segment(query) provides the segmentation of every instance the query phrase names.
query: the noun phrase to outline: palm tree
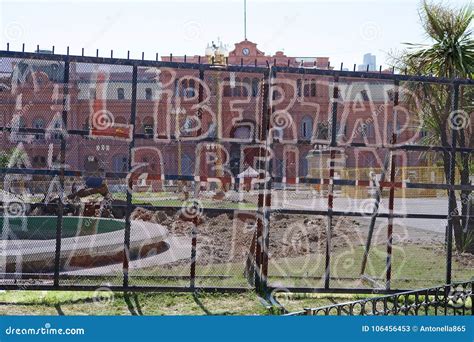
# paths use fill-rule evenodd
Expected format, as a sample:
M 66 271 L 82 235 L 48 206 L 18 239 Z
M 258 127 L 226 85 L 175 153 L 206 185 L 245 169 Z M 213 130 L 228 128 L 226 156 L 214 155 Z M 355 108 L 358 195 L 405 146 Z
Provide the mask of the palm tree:
M 397 67 L 408 72 L 418 74 L 430 74 L 434 76 L 449 78 L 469 78 L 474 76 L 474 40 L 472 36 L 473 8 L 471 4 L 458 8 L 425 1 L 421 4 L 420 17 L 423 27 L 430 44 L 415 44 L 407 43 L 408 47 L 397 60 Z M 472 131 L 472 117 L 474 101 L 474 87 L 463 86 L 460 90 L 459 107 L 462 111 L 452 112 L 452 91 L 451 87 L 424 83 L 410 82 L 406 86 L 412 95 L 407 102 L 413 105 L 417 99 L 416 110 L 423 128 L 430 133 L 421 141 L 426 144 L 449 146 L 451 141 L 451 124 L 454 114 L 465 123 L 457 128 L 457 140 L 459 147 L 474 147 L 474 135 Z M 469 221 L 466 217 L 469 213 L 470 190 L 462 190 L 460 194 L 462 220 L 453 219 L 453 228 L 456 247 L 458 251 L 468 251 L 474 253 L 474 233 L 468 229 Z M 469 176 L 474 164 L 469 153 L 462 153 L 456 160 L 456 167 L 460 177 L 461 184 L 470 184 Z M 450 178 L 450 155 L 448 149 L 440 154 L 446 179 Z M 447 191 L 455 208 L 454 214 L 458 213 L 456 195 Z

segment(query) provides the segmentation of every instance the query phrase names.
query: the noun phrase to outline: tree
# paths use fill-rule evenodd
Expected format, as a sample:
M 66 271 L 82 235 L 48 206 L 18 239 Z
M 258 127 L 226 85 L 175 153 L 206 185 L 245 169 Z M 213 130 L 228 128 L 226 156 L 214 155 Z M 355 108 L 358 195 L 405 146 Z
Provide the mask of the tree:
M 408 47 L 397 60 L 396 66 L 413 74 L 424 74 L 447 78 L 469 78 L 474 76 L 474 41 L 472 35 L 473 7 L 469 5 L 457 8 L 424 1 L 420 9 L 420 19 L 430 44 L 417 44 L 407 43 Z M 406 97 L 408 105 L 416 103 L 416 112 L 424 129 L 429 133 L 421 142 L 430 145 L 436 145 L 449 146 L 452 140 L 452 128 L 457 130 L 457 143 L 459 147 L 474 147 L 474 135 L 472 131 L 474 96 L 474 86 L 461 87 L 459 95 L 459 111 L 453 111 L 453 92 L 451 87 L 425 83 L 411 82 L 406 85 L 411 95 Z M 456 249 L 461 252 L 466 251 L 474 253 L 474 232 L 469 229 L 469 221 L 466 217 L 469 213 L 470 190 L 461 190 L 460 195 L 462 219 L 453 218 L 453 226 Z M 456 167 L 461 183 L 465 185 L 470 184 L 469 175 L 473 168 L 473 161 L 469 153 L 458 153 L 456 159 Z M 449 148 L 440 154 L 446 179 L 450 179 L 450 152 Z M 449 198 L 455 208 L 454 215 L 459 213 L 455 194 L 448 191 Z

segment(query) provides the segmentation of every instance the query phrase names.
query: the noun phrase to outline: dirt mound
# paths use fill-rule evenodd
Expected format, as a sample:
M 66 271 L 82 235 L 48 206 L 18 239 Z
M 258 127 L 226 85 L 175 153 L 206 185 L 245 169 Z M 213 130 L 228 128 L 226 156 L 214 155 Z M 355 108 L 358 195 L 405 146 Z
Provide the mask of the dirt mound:
M 328 221 L 327 217 L 317 216 L 274 214 L 270 220 L 270 238 L 269 253 L 271 257 L 293 257 L 311 254 L 324 254 L 326 246 L 327 226 Z M 356 244 L 360 244 L 362 241 L 357 229 L 354 228 L 359 224 L 350 218 L 340 217 L 335 217 L 332 222 L 331 239 L 331 244 L 332 248 L 343 247 Z
M 229 214 L 223 214 L 213 217 L 204 216 L 202 222 L 196 227 L 197 239 L 197 264 L 205 264 L 235 262 L 245 260 L 249 254 L 252 241 L 256 233 L 256 226 L 255 218 L 251 215 L 236 214 L 236 216 Z M 269 257 L 294 257 L 316 253 L 325 253 L 326 233 L 327 218 L 314 216 L 310 217 L 303 215 L 290 215 L 278 213 L 271 215 L 269 231 Z M 141 208 L 137 208 L 132 214 L 132 219 L 147 221 L 163 224 L 169 229 L 171 235 L 192 237 L 193 223 L 183 218 L 179 211 L 172 215 L 163 211 L 152 211 Z M 347 246 L 362 240 L 354 226 L 359 224 L 352 219 L 339 217 L 333 219 L 332 238 L 332 248 Z

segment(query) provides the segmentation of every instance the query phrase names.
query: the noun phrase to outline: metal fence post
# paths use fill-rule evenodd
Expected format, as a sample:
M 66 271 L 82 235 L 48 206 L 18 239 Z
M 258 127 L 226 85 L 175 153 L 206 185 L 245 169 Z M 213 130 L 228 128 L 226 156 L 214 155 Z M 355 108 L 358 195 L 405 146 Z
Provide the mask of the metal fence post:
M 54 287 L 59 287 L 60 260 L 61 254 L 61 241 L 63 224 L 64 202 L 63 204 L 64 197 L 65 175 L 65 166 L 66 158 L 65 160 L 66 146 L 67 142 L 64 133 L 67 129 L 67 116 L 70 104 L 69 99 L 69 68 L 70 64 L 69 60 L 69 56 L 66 56 L 64 67 L 63 87 L 62 104 L 62 130 L 60 146 L 60 173 L 59 177 L 60 185 L 60 200 L 58 203 L 58 213 L 56 229 L 55 261 L 54 262 Z
M 132 151 L 135 145 L 136 110 L 137 88 L 137 72 L 138 67 L 134 63 L 132 73 L 132 82 L 131 105 L 131 111 L 130 122 L 132 126 L 132 139 L 129 145 L 128 170 L 129 174 L 127 187 L 126 202 L 125 230 L 124 239 L 123 264 L 123 287 L 126 288 L 129 286 L 129 252 L 130 244 L 131 224 L 132 202 L 132 194 L 133 180 L 130 173 L 132 170 Z
M 337 116 L 339 93 L 338 83 L 339 79 L 338 76 L 334 76 L 334 84 L 332 102 L 331 125 L 330 159 L 329 179 L 328 192 L 328 207 L 327 220 L 326 235 L 325 258 L 325 267 L 324 286 L 327 290 L 330 286 L 330 264 L 331 244 L 333 209 L 333 193 L 334 187 L 333 183 L 334 175 L 334 169 L 335 149 L 337 146 Z
M 196 268 L 197 242 L 198 229 L 197 229 L 199 222 L 199 217 L 197 216 L 192 219 L 193 225 L 191 235 L 191 253 L 190 276 L 190 286 L 193 290 L 195 288 Z M 204 89 L 202 85 L 204 81 L 204 70 L 201 66 L 199 69 L 199 78 L 200 80 L 198 88 L 198 100 L 199 106 L 197 112 L 197 116 L 199 120 L 202 120 L 202 111 L 201 104 L 204 98 Z M 201 124 L 196 134 L 199 136 L 202 134 L 202 127 Z M 200 214 L 199 208 L 196 208 L 196 215 Z M 200 186 L 199 183 L 195 186 Z
M 447 127 L 451 126 L 451 148 L 449 162 L 450 160 L 449 173 L 450 178 L 448 183 L 450 187 L 449 190 L 448 215 L 447 242 L 446 265 L 446 284 L 450 284 L 452 280 L 452 260 L 453 238 L 453 215 L 457 215 L 456 206 L 457 208 L 455 189 L 454 191 L 455 179 L 456 157 L 457 137 L 456 122 L 449 122 Z M 451 84 L 451 113 L 458 111 L 459 89 L 459 83 L 456 82 Z M 448 120 L 455 120 L 455 115 L 450 115 Z
M 396 157 L 392 150 L 390 157 L 390 177 L 389 200 L 388 206 L 389 212 L 388 222 L 387 229 L 387 245 L 386 268 L 386 285 L 385 287 L 388 291 L 391 287 L 392 255 L 393 231 L 394 197 L 395 199 L 395 167 Z M 391 141 L 392 146 L 396 144 L 398 131 L 397 130 L 397 111 L 396 107 L 398 106 L 399 98 L 399 82 L 395 80 L 394 85 L 395 90 L 394 93 L 394 103 L 393 114 L 394 118 L 393 123 L 393 129 Z
M 264 235 L 264 219 L 265 196 L 264 191 L 265 187 L 264 183 L 265 181 L 266 163 L 265 161 L 264 171 L 262 175 L 261 165 L 259 165 L 259 180 L 257 206 L 257 225 L 255 243 L 255 259 L 256 263 L 255 272 L 255 285 L 257 292 L 263 292 L 262 273 L 263 256 L 262 251 Z M 270 99 L 270 83 L 271 71 L 268 67 L 263 76 L 263 89 L 262 96 L 263 94 L 262 103 L 263 103 L 261 115 L 260 143 L 264 143 L 266 147 L 270 123 L 269 113 Z M 259 162 L 261 160 L 262 155 L 259 155 Z M 262 153 L 262 148 L 260 148 L 260 153 Z
M 270 228 L 270 220 L 272 192 L 272 161 L 265 157 L 265 177 L 264 188 L 263 219 L 263 231 L 262 266 L 262 280 L 261 287 L 263 292 L 266 292 L 268 284 L 268 264 L 269 260 L 268 255 Z M 266 146 L 265 153 L 273 148 L 272 137 L 269 137 L 268 133 L 271 125 L 270 120 L 273 113 L 273 90 L 272 86 L 273 80 L 276 76 L 276 70 L 271 66 L 270 66 L 268 78 L 269 85 L 268 97 L 268 106 L 265 110 L 264 114 L 267 118 L 265 125 Z

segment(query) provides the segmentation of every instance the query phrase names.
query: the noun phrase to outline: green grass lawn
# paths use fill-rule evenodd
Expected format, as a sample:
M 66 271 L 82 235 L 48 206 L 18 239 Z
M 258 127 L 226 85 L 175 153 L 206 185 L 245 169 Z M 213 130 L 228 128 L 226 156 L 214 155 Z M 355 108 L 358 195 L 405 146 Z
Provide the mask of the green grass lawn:
M 396 289 L 415 289 L 441 285 L 445 283 L 446 260 L 441 248 L 431 246 L 410 245 L 406 246 L 394 246 L 392 260 L 392 277 L 391 288 Z M 353 248 L 345 248 L 337 250 L 331 255 L 331 287 L 368 288 L 385 286 L 386 251 L 384 246 L 373 246 L 369 259 L 366 274 L 375 281 L 376 285 L 361 279 L 360 274 L 362 258 L 364 249 L 361 245 Z M 312 254 L 306 256 L 279 258 L 270 258 L 269 267 L 269 285 L 283 288 L 292 287 L 324 287 L 323 277 L 325 269 L 325 254 Z M 244 261 L 238 262 L 207 265 L 199 265 L 199 257 L 196 269 L 196 286 L 249 286 L 244 274 Z M 157 275 L 171 277 L 166 281 L 166 285 L 188 286 L 190 281 L 186 278 L 172 279 L 172 275 L 184 277 L 188 275 L 191 267 L 187 264 L 171 267 L 157 266 L 130 271 L 131 285 L 152 285 L 155 280 L 132 278 L 136 276 Z M 462 281 L 474 278 L 474 268 L 464 267 L 453 259 L 452 281 Z
M 440 247 L 416 245 L 409 245 L 405 246 L 394 246 L 392 258 L 392 288 L 401 289 L 414 289 L 440 285 L 445 282 L 446 262 L 444 252 Z M 309 257 L 284 258 L 270 260 L 269 275 L 270 279 L 283 287 L 292 286 L 323 286 L 322 278 L 325 270 L 325 257 L 322 253 Z M 356 247 L 340 250 L 332 254 L 331 261 L 331 287 L 338 287 L 355 286 L 366 287 L 372 286 L 368 283 L 360 280 L 360 272 L 364 249 L 361 245 Z M 365 274 L 376 280 L 380 285 L 384 285 L 384 281 L 386 265 L 386 246 L 374 246 L 371 251 Z M 470 279 L 474 277 L 474 268 L 465 267 L 453 259 L 452 281 L 461 281 Z M 290 275 L 295 278 L 281 277 L 281 275 Z
M 251 203 L 243 202 L 245 203 L 237 202 L 222 201 L 212 200 L 202 200 L 200 202 L 204 208 L 217 208 L 228 209 L 251 210 L 256 210 L 257 207 L 255 203 Z M 148 199 L 133 199 L 131 203 L 138 205 L 146 203 L 150 203 L 154 206 L 175 207 L 182 207 L 185 201 L 178 199 L 159 199 L 152 198 Z
M 259 301 L 254 292 L 239 294 L 211 294 L 200 293 L 195 295 L 188 293 L 139 293 L 126 295 L 120 292 L 115 293 L 105 292 L 94 294 L 94 292 L 30 291 L 8 291 L 0 294 L 0 315 L 203 315 L 207 314 L 226 315 L 259 315 L 271 313 Z
M 127 296 L 122 293 L 114 293 L 102 292 L 98 295 L 91 292 L 33 291 L 7 291 L 0 294 L 0 315 L 30 314 L 55 315 L 59 314 L 72 315 L 177 315 L 199 315 L 203 314 L 236 315 L 257 315 L 274 314 L 278 312 L 265 306 L 251 288 L 244 275 L 244 261 L 232 263 L 207 265 L 196 265 L 196 286 L 248 286 L 250 290 L 242 294 L 208 293 L 139 293 Z M 313 255 L 306 257 L 272 259 L 269 269 L 269 285 L 282 288 L 282 292 L 277 295 L 278 300 L 290 311 L 296 311 L 308 307 L 317 307 L 371 297 L 370 295 L 315 294 L 285 294 L 285 288 L 293 286 L 322 287 L 322 278 L 324 267 L 324 255 Z M 414 289 L 440 285 L 444 284 L 445 264 L 445 257 L 439 248 L 412 245 L 394 249 L 393 262 L 392 288 L 407 289 Z M 332 276 L 331 287 L 372 287 L 369 283 L 360 281 L 359 272 L 363 249 L 362 245 L 351 249 L 340 249 L 335 252 L 331 261 Z M 130 285 L 166 285 L 189 286 L 189 265 L 178 265 L 171 268 L 158 266 L 130 271 Z M 374 278 L 382 278 L 385 268 L 385 246 L 378 246 L 373 249 L 369 262 L 368 274 Z M 460 281 L 474 278 L 474 269 L 464 267 L 453 260 L 453 281 Z M 105 284 L 111 280 L 104 277 L 103 281 L 96 279 L 97 284 Z M 121 278 L 117 275 L 115 284 L 120 284 Z M 167 278 L 152 278 L 157 275 L 170 277 Z M 68 284 L 65 279 L 61 284 Z

